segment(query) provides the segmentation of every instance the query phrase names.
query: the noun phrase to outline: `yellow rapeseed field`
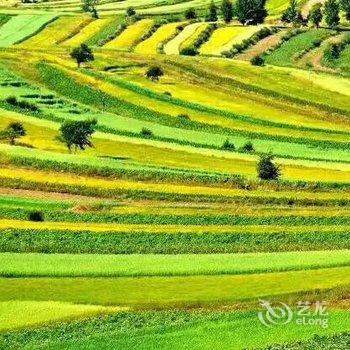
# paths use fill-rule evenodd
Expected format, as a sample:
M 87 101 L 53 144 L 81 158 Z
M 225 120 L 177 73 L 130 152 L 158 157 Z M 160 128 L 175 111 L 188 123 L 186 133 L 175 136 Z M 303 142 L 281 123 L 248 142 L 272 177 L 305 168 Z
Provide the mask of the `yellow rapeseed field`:
M 154 20 L 150 19 L 143 19 L 129 26 L 118 36 L 114 39 L 107 43 L 103 48 L 109 49 L 130 50 L 141 38 L 154 24 Z
M 186 22 L 177 22 L 173 23 L 169 23 L 162 26 L 149 38 L 137 45 L 134 51 L 141 54 L 157 54 L 159 47 L 165 43 L 168 39 L 173 37 L 177 32 L 177 28 L 180 26 L 185 25 Z
M 76 17 L 61 17 L 47 26 L 44 30 L 27 40 L 23 42 L 20 46 L 33 49 L 39 49 L 42 47 L 52 46 L 62 42 L 66 39 L 73 33 L 77 32 L 86 25 L 91 22 L 91 18 L 85 15 L 81 15 Z
M 78 34 L 69 39 L 62 44 L 65 46 L 71 46 L 73 47 L 78 46 L 83 43 L 84 43 L 96 34 L 101 31 L 102 27 L 103 28 L 111 22 L 111 18 L 107 18 L 103 19 L 99 19 L 95 20 L 84 27 L 82 29 Z
M 239 26 L 228 26 L 219 28 L 215 31 L 210 39 L 200 48 L 200 53 L 204 55 L 215 55 L 219 56 L 222 52 L 230 50 L 234 44 L 241 43 L 243 40 L 248 38 L 261 28 L 258 26 L 253 26 L 249 27 Z

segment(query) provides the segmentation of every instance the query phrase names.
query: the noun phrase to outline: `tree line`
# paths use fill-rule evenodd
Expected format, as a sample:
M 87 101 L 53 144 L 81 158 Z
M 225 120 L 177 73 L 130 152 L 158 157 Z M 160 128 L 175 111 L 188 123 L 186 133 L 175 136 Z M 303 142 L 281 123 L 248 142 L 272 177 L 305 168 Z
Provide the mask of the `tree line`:
M 232 0 L 223 0 L 219 6 L 212 0 L 207 9 L 205 15 L 205 20 L 209 22 L 214 22 L 218 21 L 220 16 L 226 24 L 230 23 L 234 18 L 243 25 L 255 25 L 263 23 L 268 15 L 266 7 L 266 0 L 238 0 L 233 2 Z M 290 0 L 290 3 L 286 11 L 282 15 L 281 20 L 285 23 L 292 23 L 294 26 L 311 24 L 318 28 L 323 19 L 329 27 L 335 27 L 339 25 L 340 21 L 340 11 L 344 11 L 346 19 L 350 21 L 350 0 L 327 0 L 323 6 L 319 3 L 315 4 L 311 9 L 306 19 L 304 18 L 298 6 L 297 0 Z M 82 0 L 82 10 L 91 14 L 95 18 L 99 18 L 97 7 L 99 0 Z M 191 7 L 186 10 L 184 15 L 186 19 L 190 20 L 197 19 L 199 16 L 195 8 Z M 127 18 L 132 18 L 138 15 L 133 7 L 128 7 L 125 14 Z

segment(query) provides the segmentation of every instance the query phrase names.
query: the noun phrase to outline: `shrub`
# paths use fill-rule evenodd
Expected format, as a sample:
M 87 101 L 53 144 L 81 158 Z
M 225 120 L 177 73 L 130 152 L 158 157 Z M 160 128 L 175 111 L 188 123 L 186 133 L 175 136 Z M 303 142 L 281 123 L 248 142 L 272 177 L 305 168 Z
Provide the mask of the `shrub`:
M 280 168 L 276 165 L 273 162 L 273 157 L 272 153 L 267 155 L 263 155 L 261 156 L 257 166 L 258 177 L 263 180 L 277 180 L 280 176 Z
M 13 106 L 21 109 L 30 111 L 34 112 L 38 112 L 40 109 L 34 104 L 30 102 L 28 102 L 24 100 L 16 100 L 18 99 L 14 96 L 9 96 L 11 97 L 7 97 L 5 101 L 9 104 Z
M 245 143 L 240 149 L 242 152 L 251 153 L 255 151 L 254 147 L 251 141 L 249 141 Z
M 251 64 L 255 66 L 263 66 L 265 62 L 263 58 L 261 57 L 263 56 L 258 55 L 256 56 L 254 56 L 250 61 Z
M 29 213 L 29 219 L 30 221 L 39 222 L 43 222 L 44 220 L 44 216 L 42 212 L 38 211 L 33 211 Z
M 180 53 L 181 55 L 192 56 L 196 56 L 198 53 L 197 49 L 193 46 L 189 46 L 191 47 L 188 47 L 181 49 Z
M 126 15 L 127 17 L 131 17 L 136 15 L 136 12 L 134 8 L 132 7 L 128 7 L 126 11 Z
M 142 136 L 147 137 L 151 137 L 153 136 L 153 132 L 150 129 L 146 128 L 142 128 L 141 132 L 140 133 Z
M 229 141 L 229 139 L 226 139 L 223 144 L 221 148 L 224 150 L 229 150 L 234 151 L 236 149 L 234 144 Z
M 164 73 L 161 67 L 157 66 L 152 66 L 147 70 L 146 75 L 147 78 L 153 81 L 159 81 L 160 77 L 164 75 Z
M 196 12 L 194 8 L 188 8 L 185 12 L 185 18 L 189 20 L 192 19 L 196 19 L 197 17 L 197 16 Z
M 191 118 L 186 114 L 180 114 L 179 113 L 178 118 L 188 120 Z

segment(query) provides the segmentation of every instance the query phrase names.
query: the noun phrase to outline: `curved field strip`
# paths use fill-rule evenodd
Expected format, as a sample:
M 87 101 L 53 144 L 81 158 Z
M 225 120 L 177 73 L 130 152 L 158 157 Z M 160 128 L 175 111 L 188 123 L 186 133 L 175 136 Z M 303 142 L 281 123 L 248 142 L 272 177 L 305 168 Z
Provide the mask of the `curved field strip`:
M 202 26 L 197 27 L 193 34 L 180 44 L 179 49 L 180 53 L 181 51 L 181 50 L 192 47 L 198 37 L 208 28 L 209 24 L 207 23 L 203 23 Z
M 55 19 L 55 16 L 49 14 L 45 15 L 22 15 L 14 16 L 7 22 L 1 27 L 0 36 L 0 47 L 7 47 L 17 43 L 21 41 L 34 34 L 49 22 Z
M 175 55 L 180 53 L 180 50 L 181 44 L 187 40 L 195 34 L 198 29 L 199 28 L 203 26 L 203 23 L 199 22 L 197 23 L 193 23 L 186 26 L 182 32 L 178 34 L 175 38 L 169 41 L 164 47 L 164 53 L 168 55 Z
M 118 214 L 131 214 L 164 215 L 174 215 L 178 216 L 185 215 L 195 215 L 199 213 L 202 215 L 244 215 L 250 217 L 267 217 L 271 216 L 288 217 L 292 216 L 305 217 L 313 216 L 322 217 L 335 217 L 339 216 L 339 208 L 333 207 L 300 207 L 274 206 L 268 207 L 255 205 L 253 206 L 235 205 L 225 204 L 225 207 L 210 204 L 197 206 L 197 205 L 169 203 L 148 203 L 145 207 L 145 203 L 141 202 L 142 203 L 133 202 L 132 205 L 120 205 L 112 208 L 108 211 Z M 341 212 L 341 216 L 350 216 L 350 208 L 343 208 Z
M 160 107 L 156 102 L 155 106 L 158 108 Z M 107 91 L 110 91 L 110 87 L 109 90 Z M 112 89 L 113 89 L 113 88 L 112 87 Z M 115 89 L 115 88 L 114 87 L 114 89 Z M 110 118 L 109 119 L 110 121 Z M 222 140 L 222 142 L 223 142 L 223 141 Z M 274 148 L 275 148 L 275 147 L 274 146 Z
M 296 71 L 305 72 L 294 68 L 271 66 L 267 69 L 262 69 L 240 61 L 221 59 L 211 60 L 207 58 L 202 58 L 202 60 L 190 66 L 194 68 L 198 74 L 208 75 L 217 81 L 219 77 L 233 80 L 227 87 L 233 88 L 238 82 L 244 90 L 252 91 L 258 91 L 263 94 L 270 97 L 271 101 L 278 95 L 286 103 L 289 98 L 297 99 L 297 103 L 306 105 L 311 104 L 324 111 L 328 111 L 324 118 L 331 120 L 329 112 L 349 115 L 350 107 L 348 96 L 339 92 L 333 92 L 338 86 L 330 86 L 326 89 L 322 89 L 307 80 L 293 77 L 290 73 Z M 347 80 L 346 78 L 333 75 L 332 77 L 342 86 L 343 81 Z M 347 123 L 348 117 L 339 120 L 339 123 Z M 307 39 L 302 44 L 312 45 L 312 43 Z M 219 79 L 221 84 L 226 84 L 223 79 Z M 288 60 L 292 57 L 288 57 L 285 63 L 288 64 Z M 314 114 L 314 110 L 309 112 Z
M 261 40 L 256 44 L 249 48 L 241 54 L 237 55 L 236 59 L 242 60 L 246 60 L 248 61 L 252 59 L 253 57 L 261 55 L 268 51 L 272 49 L 281 43 L 281 36 L 286 33 L 284 32 L 286 31 L 281 31 L 277 33 L 269 36 Z
M 44 120 L 27 117 L 7 112 L 3 120 L 5 128 L 7 122 L 16 120 L 23 122 L 29 133 L 23 138 L 23 142 L 41 149 L 41 151 L 19 147 L 12 147 L 4 144 L 0 145 L 1 151 L 14 158 L 34 159 L 45 161 L 53 160 L 59 163 L 105 167 L 112 169 L 128 168 L 127 163 L 116 162 L 111 160 L 105 161 L 100 158 L 91 158 L 91 155 L 98 156 L 112 156 L 128 158 L 138 162 L 140 168 L 145 161 L 143 153 L 147 150 L 147 161 L 155 165 L 180 166 L 190 169 L 198 169 L 228 173 L 238 173 L 246 175 L 251 175 L 255 173 L 256 156 L 247 154 L 205 149 L 179 145 L 173 145 L 163 142 L 140 139 L 138 143 L 134 138 L 98 133 L 93 142 L 100 152 L 96 152 L 92 149 L 86 152 L 90 157 L 59 154 L 48 152 L 42 150 L 66 152 L 64 146 L 55 140 L 59 124 Z M 346 176 L 346 171 L 350 171 L 349 165 L 343 163 L 317 162 L 288 159 L 277 159 L 289 173 L 294 169 L 298 172 L 317 168 L 322 169 L 321 174 L 327 169 L 333 171 L 345 171 L 344 175 Z M 215 157 L 215 166 L 212 162 L 212 158 L 207 157 Z M 128 164 L 134 168 L 136 164 Z M 343 176 L 340 172 L 336 177 Z M 300 167 L 304 165 L 305 169 Z
M 129 233 L 138 234 L 142 233 L 159 234 L 202 234 L 206 233 L 221 234 L 229 233 L 232 234 L 278 234 L 282 233 L 287 234 L 297 234 L 315 232 L 323 233 L 331 235 L 333 233 L 342 233 L 349 230 L 350 226 L 332 225 L 323 226 L 315 225 L 289 226 L 291 225 L 169 225 L 127 224 L 115 224 L 111 223 L 105 224 L 101 223 L 75 222 L 43 222 L 39 223 L 30 221 L 20 220 L 12 220 L 0 219 L 0 228 L 3 230 L 11 229 L 34 230 L 44 232 L 47 230 L 62 231 L 85 232 L 87 231 L 95 233 Z
M 116 332 L 113 327 L 108 327 L 113 321 L 99 321 L 99 328 L 114 329 L 101 334 L 97 331 L 89 338 L 84 335 L 85 333 L 72 332 L 72 336 L 64 332 L 65 325 L 60 326 L 58 330 L 54 327 L 49 334 L 50 338 L 45 340 L 48 344 L 44 349 L 50 349 L 60 346 L 67 350 L 81 350 L 98 348 L 109 349 L 133 349 L 136 345 L 138 349 L 190 349 L 194 350 L 213 349 L 228 350 L 259 349 L 294 350 L 316 349 L 322 344 L 323 349 L 334 348 L 338 350 L 348 350 L 342 345 L 348 343 L 350 338 L 349 327 L 350 317 L 348 311 L 330 307 L 329 316 L 332 321 L 328 323 L 328 327 L 322 327 L 318 324 L 305 326 L 301 326 L 293 322 L 283 325 L 276 325 L 267 331 L 266 326 L 261 323 L 256 315 L 258 310 L 240 311 L 215 311 L 209 314 L 201 314 L 197 312 L 171 312 L 169 316 L 166 311 L 156 313 L 136 315 L 132 313 L 129 318 L 138 326 L 131 326 L 132 330 L 125 336 L 122 330 Z M 163 323 L 161 320 L 149 330 L 147 326 L 151 320 L 157 320 L 157 316 L 163 318 Z M 13 343 L 10 334 L 6 339 L 9 348 L 16 343 L 16 332 Z M 31 343 L 34 349 L 36 344 L 41 345 L 42 341 L 35 339 L 35 332 Z M 91 329 L 92 320 L 90 324 L 82 325 L 83 329 Z M 56 337 L 56 333 L 60 334 L 65 333 L 67 337 Z M 30 331 L 28 336 L 31 341 Z
M 143 34 L 147 33 L 152 27 L 155 21 L 151 19 L 143 19 L 133 24 L 129 25 L 118 37 L 112 40 L 102 47 L 109 49 L 130 50 L 133 46 L 137 44 L 140 39 L 141 39 Z
M 255 166 L 256 156 L 242 153 L 221 151 L 168 143 L 154 140 L 128 137 L 102 133 L 98 133 L 94 142 L 100 151 L 98 155 L 108 155 L 121 156 L 133 159 L 143 163 L 145 160 L 143 153 L 147 149 L 148 158 L 146 158 L 154 164 L 173 166 L 174 164 L 188 168 L 189 164 L 191 168 L 213 170 L 226 172 L 239 172 L 243 174 L 249 175 L 255 172 Z M 30 128 L 30 132 L 23 140 L 24 142 L 44 150 L 65 151 L 63 146 L 54 140 L 59 124 L 47 120 L 24 116 L 11 112 L 3 111 L 8 121 L 13 120 L 17 120 L 22 122 Z M 12 148 L 5 145 L 0 145 L 1 150 L 12 156 L 23 156 L 31 158 L 65 160 L 59 156 L 52 153 L 48 154 L 22 148 Z M 300 165 L 329 169 L 349 170 L 347 164 L 341 163 L 309 162 L 279 159 L 279 162 L 287 165 L 292 163 L 294 167 Z M 287 149 L 295 155 L 303 151 L 303 145 L 296 148 L 289 144 Z M 253 142 L 257 149 L 265 150 L 267 146 L 264 141 L 259 142 L 258 140 Z M 275 153 L 280 149 L 286 151 L 285 143 L 276 147 L 277 143 L 269 143 L 274 146 Z M 330 153 L 331 158 L 336 157 L 340 157 L 341 151 L 335 150 Z M 67 157 L 66 161 L 80 162 L 79 157 Z M 212 160 L 207 156 L 212 156 L 216 157 L 215 165 L 212 164 Z M 96 154 L 93 149 L 86 152 L 91 155 Z M 219 147 L 225 139 L 223 138 L 218 143 Z M 235 162 L 229 162 L 228 159 L 235 159 Z M 84 164 L 92 164 L 91 160 Z M 43 135 L 39 138 L 34 135 Z M 241 142 L 245 142 L 243 137 Z M 305 156 L 311 156 L 305 153 Z
M 140 86 L 149 90 L 163 94 L 166 90 L 171 93 L 173 97 L 207 106 L 209 100 L 212 107 L 237 113 L 243 115 L 248 115 L 256 118 L 263 119 L 274 122 L 317 128 L 343 131 L 350 130 L 350 123 L 344 118 L 336 122 L 330 118 L 328 113 L 324 114 L 319 111 L 314 110 L 310 111 L 303 110 L 304 106 L 297 108 L 295 104 L 292 109 L 285 103 L 282 105 L 271 99 L 263 100 L 252 93 L 245 93 L 239 90 L 227 90 L 206 80 L 201 84 L 198 82 L 189 82 L 184 79 L 175 72 L 165 82 L 161 81 L 157 85 L 153 84 L 147 80 L 139 73 L 130 72 L 126 77 L 130 85 L 133 81 Z M 281 119 L 281 109 L 283 108 L 284 119 Z M 304 86 L 304 82 L 300 80 L 299 84 Z M 247 104 L 247 100 L 255 102 Z
M 20 47 L 33 48 L 38 48 L 42 47 L 53 46 L 64 41 L 67 38 L 73 33 L 77 31 L 86 23 L 87 17 L 81 15 L 78 17 L 60 17 L 55 21 L 46 26 L 41 32 L 20 44 Z
M 204 55 L 213 55 L 220 56 L 222 52 L 230 50 L 234 44 L 239 44 L 245 39 L 247 39 L 251 36 L 261 28 L 261 26 L 252 26 L 248 27 L 242 26 L 232 26 L 228 27 L 224 27 L 216 29 L 211 37 L 200 49 L 200 53 Z
M 154 111 L 162 113 L 167 113 L 167 116 L 173 115 L 176 116 L 183 113 L 192 115 L 194 120 L 203 123 L 216 125 L 250 132 L 254 131 L 261 133 L 291 137 L 302 137 L 319 140 L 330 140 L 330 134 L 326 132 L 322 134 L 322 132 L 312 132 L 297 130 L 292 130 L 285 128 L 279 128 L 271 126 L 265 127 L 260 124 L 252 126 L 249 120 L 245 121 L 238 118 L 226 118 L 226 117 L 210 115 L 210 113 L 199 113 L 196 111 L 189 111 L 181 106 L 172 106 L 166 101 L 161 101 L 145 94 L 140 98 L 139 92 L 133 90 L 124 86 L 120 87 L 121 83 L 118 84 L 118 81 L 105 81 L 100 78 L 95 78 L 72 71 L 64 70 L 68 74 L 78 82 L 96 86 L 99 84 L 101 90 L 108 94 L 125 100 L 131 103 L 136 99 L 139 101 L 139 106 L 143 106 Z M 338 141 L 348 142 L 348 135 L 338 135 L 336 134 L 331 137 Z M 175 135 L 173 130 L 171 134 Z M 292 138 L 290 141 L 293 142 Z
M 59 322 L 100 315 L 119 311 L 117 307 L 110 308 L 91 305 L 86 305 L 49 301 L 26 301 L 14 300 L 0 302 L 0 330 L 1 332 L 35 326 L 49 324 L 53 322 Z M 21 313 L 21 317 L 17 316 Z
M 172 151 L 162 149 L 167 147 L 167 143 L 157 144 L 160 148 L 144 146 L 146 142 L 140 139 L 140 146 L 130 138 L 121 138 L 100 134 L 108 140 L 95 140 L 95 145 L 101 148 L 104 152 L 99 152 L 100 158 L 91 158 L 94 152 L 89 152 L 91 157 L 80 157 L 44 151 L 39 151 L 18 147 L 11 147 L 7 145 L 0 145 L 3 152 L 12 158 L 17 160 L 24 159 L 26 164 L 31 164 L 30 160 L 38 159 L 44 168 L 44 162 L 54 161 L 56 167 L 67 168 L 67 163 L 77 167 L 88 166 L 113 171 L 117 174 L 121 170 L 147 170 L 151 172 L 158 169 L 149 168 L 145 163 L 145 159 L 140 152 L 147 150 L 149 154 L 146 160 L 155 165 L 167 165 L 172 168 L 166 171 L 175 171 L 174 166 L 182 166 L 188 170 L 193 169 L 220 172 L 227 174 L 239 174 L 255 178 L 257 156 L 225 151 L 200 149 L 186 146 L 174 147 Z M 297 180 L 301 179 L 313 181 L 317 179 L 321 181 L 340 182 L 349 182 L 349 164 L 305 161 L 281 158 L 277 160 L 282 166 L 282 174 L 286 179 Z M 47 149 L 54 149 L 60 152 L 64 150 L 63 146 L 54 141 L 55 134 L 51 134 L 53 139 L 46 141 L 45 137 L 37 142 L 35 138 L 26 140 Z M 119 157 L 131 158 L 139 163 L 120 162 L 109 159 L 102 160 L 100 155 L 113 155 Z M 169 157 L 169 162 L 162 162 L 162 157 Z M 114 148 L 119 144 L 123 151 Z M 183 152 L 177 154 L 178 150 Z M 215 158 L 215 165 L 212 164 Z
M 144 127 L 148 127 L 155 132 L 156 135 L 173 139 L 175 137 L 187 141 L 193 142 L 194 139 L 198 141 L 203 139 L 203 142 L 213 142 L 216 146 L 220 147 L 224 141 L 229 135 L 210 134 L 209 132 L 200 132 L 193 130 L 177 129 L 170 127 L 139 120 L 131 120 L 128 118 L 118 117 L 118 124 L 116 124 L 116 120 L 108 115 L 94 114 L 101 124 L 114 128 L 118 125 L 118 129 L 125 127 L 127 131 L 138 132 Z M 286 143 L 267 140 L 254 140 L 254 144 L 257 150 L 267 151 L 265 149 L 273 149 L 276 154 L 285 155 L 287 153 L 294 156 L 298 154 L 308 158 L 320 157 L 330 153 L 339 160 L 339 156 L 343 154 L 349 156 L 348 152 L 337 150 L 324 150 L 321 155 L 318 149 L 306 149 L 304 145 L 300 145 L 289 143 L 286 149 Z M 74 72 L 73 75 L 85 78 L 81 81 L 86 85 L 91 84 L 96 88 L 96 79 Z M 116 88 L 109 84 L 103 83 L 103 85 L 99 85 L 100 89 L 110 92 Z M 233 138 L 236 145 L 243 144 L 248 138 L 243 136 Z M 75 84 L 70 81 L 68 95 L 73 96 L 77 91 L 70 88 Z M 57 88 L 60 84 L 66 90 L 67 84 L 62 85 L 63 79 L 60 78 L 58 82 L 53 85 L 53 88 Z M 56 71 L 56 76 L 51 76 L 50 85 L 58 77 Z M 112 135 L 107 137 L 110 138 L 115 135 Z M 60 93 L 64 93 L 61 89 Z M 79 98 L 83 95 L 78 95 Z M 117 105 L 120 106 L 120 101 Z M 238 154 L 235 154 L 236 159 Z M 78 87 L 81 89 L 82 85 Z M 241 153 L 239 156 L 242 157 Z
M 331 206 L 300 206 L 274 205 L 268 206 L 255 204 L 251 205 L 241 203 L 238 207 L 236 204 L 226 203 L 224 208 L 221 204 L 215 203 L 181 203 L 165 201 L 151 201 L 115 202 L 111 200 L 106 201 L 96 198 L 65 196 L 55 195 L 48 192 L 43 193 L 34 191 L 13 191 L 0 188 L 0 207 L 12 208 L 16 207 L 20 208 L 33 209 L 33 210 L 42 208 L 56 210 L 69 210 L 73 213 L 79 213 L 81 208 L 86 213 L 91 213 L 127 215 L 134 214 L 132 215 L 182 216 L 195 216 L 199 213 L 206 216 L 221 216 L 225 215 L 234 216 L 238 216 L 266 218 L 270 217 L 289 218 L 293 219 L 314 217 L 319 218 L 345 218 L 350 216 L 350 208 L 344 207 L 340 212 L 339 207 Z M 100 206 L 100 210 L 95 210 Z
M 350 72 L 350 45 L 346 45 L 348 46 L 343 50 L 339 59 L 338 65 L 340 68 L 341 69 L 348 73 Z
M 307 53 L 297 62 L 297 66 L 302 67 L 306 67 L 310 66 L 317 70 L 321 71 L 325 71 L 334 72 L 334 70 L 327 66 L 322 64 L 323 59 L 325 50 L 330 44 L 335 44 L 335 43 L 339 44 L 345 37 L 344 33 L 342 34 L 334 35 L 329 38 L 324 40 L 320 46 L 312 50 Z
M 140 194 L 144 193 L 170 195 L 203 196 L 232 199 L 245 198 L 247 199 L 262 198 L 273 200 L 283 199 L 306 200 L 350 200 L 350 193 L 346 192 L 314 192 L 302 191 L 298 192 L 292 191 L 269 191 L 259 190 L 253 191 L 237 189 L 218 187 L 193 186 L 172 184 L 168 183 L 136 182 L 125 180 L 112 180 L 67 174 L 32 170 L 20 168 L 4 168 L 0 170 L 0 179 L 5 180 L 10 179 L 25 183 L 29 183 L 33 187 L 40 184 L 45 186 L 52 185 L 56 188 L 62 188 L 68 193 L 71 185 L 76 188 L 96 190 L 100 189 L 113 194 L 113 191 Z M 328 172 L 334 182 L 334 176 L 329 170 L 324 173 L 317 171 L 323 179 Z
M 313 71 L 297 70 L 295 69 L 290 72 L 290 75 L 296 77 L 302 81 L 313 84 L 313 85 L 322 89 L 325 91 L 329 90 L 328 91 L 344 95 L 350 97 L 350 80 L 346 78 L 340 78 L 336 76 L 328 74 L 312 72 Z
M 199 254 L 167 255 L 88 255 L 56 254 L 52 255 L 40 254 L 28 254 L 0 253 L 0 277 L 94 277 L 165 276 L 210 275 L 260 273 L 286 271 L 292 271 L 333 267 L 350 266 L 350 251 L 346 250 L 335 251 L 320 251 L 298 252 L 268 253 L 222 254 L 203 255 Z
M 159 48 L 163 46 L 168 40 L 168 39 L 173 37 L 177 32 L 179 26 L 184 26 L 187 22 L 177 22 L 173 23 L 169 23 L 162 26 L 149 38 L 137 45 L 133 52 L 141 54 L 154 54 L 158 53 Z
M 325 269 L 231 276 L 199 276 L 177 277 L 101 278 L 16 278 L 0 278 L 0 301 L 6 301 L 16 299 L 42 301 L 47 300 L 88 304 L 155 308 L 156 307 L 179 306 L 179 307 L 194 306 L 216 305 L 220 302 L 226 304 L 234 303 L 238 301 L 249 300 L 270 296 L 327 289 L 350 285 L 350 267 Z
M 93 37 L 97 34 L 107 25 L 111 22 L 111 19 L 107 18 L 105 19 L 98 19 L 93 21 L 86 26 L 82 28 L 80 32 L 71 38 L 62 43 L 62 45 L 67 46 L 78 46 L 81 44 L 86 43 L 89 39 Z
M 295 60 L 299 58 L 298 55 L 306 50 L 313 48 L 313 42 L 316 40 L 323 40 L 327 38 L 332 32 L 328 30 L 324 29 L 311 29 L 303 33 L 297 35 L 293 37 L 289 40 L 285 42 L 277 49 L 265 58 L 266 63 L 282 66 L 291 66 L 294 64 Z
M 124 14 L 128 7 L 133 7 L 141 14 L 157 14 L 182 13 L 187 9 L 191 7 L 202 9 L 206 8 L 210 3 L 211 0 L 180 0 L 175 1 L 149 0 L 131 0 L 127 0 L 123 1 L 105 1 L 96 6 L 100 13 L 105 15 L 110 14 Z M 79 12 L 81 9 L 79 1 L 69 0 L 66 1 L 51 1 L 46 3 L 28 4 L 26 7 L 33 9 L 46 9 L 64 12 Z

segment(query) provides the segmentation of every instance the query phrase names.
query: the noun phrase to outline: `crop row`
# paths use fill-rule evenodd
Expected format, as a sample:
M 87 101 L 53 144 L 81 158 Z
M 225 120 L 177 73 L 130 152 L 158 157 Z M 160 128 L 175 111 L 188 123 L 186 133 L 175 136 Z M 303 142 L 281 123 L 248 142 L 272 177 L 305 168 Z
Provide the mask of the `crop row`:
M 107 227 L 105 232 L 90 232 L 83 228 L 79 231 L 43 229 L 1 229 L 0 234 L 0 252 L 28 253 L 32 252 L 43 253 L 100 254 L 184 254 L 189 253 L 198 254 L 221 253 L 269 252 L 282 251 L 302 251 L 317 250 L 350 249 L 350 240 L 347 228 L 343 232 L 314 230 L 298 233 L 285 233 L 281 230 L 271 233 L 255 234 L 250 232 L 232 233 L 211 233 L 205 232 L 191 233 L 156 233 L 152 232 L 144 233 L 140 230 L 136 232 L 112 232 Z
M 125 255 L 49 254 L 24 254 L 6 253 L 0 254 L 0 276 L 5 277 L 106 277 L 172 276 L 254 274 L 271 272 L 294 271 L 346 266 L 350 266 L 350 250 L 327 250 L 325 251 L 291 252 L 265 253 L 226 254 L 211 254 L 153 255 L 142 254 Z
M 77 213 L 59 210 L 53 210 L 44 206 L 41 211 L 44 216 L 46 221 L 67 222 L 82 222 L 133 224 L 166 225 L 283 225 L 291 226 L 312 225 L 320 226 L 331 225 L 345 225 L 350 226 L 350 216 L 343 217 L 340 212 L 338 216 L 330 217 L 309 216 L 307 217 L 289 216 L 279 216 L 260 217 L 237 215 L 152 215 L 135 213 L 131 214 L 97 213 L 93 212 L 87 213 Z M 29 216 L 33 209 L 13 206 L 0 205 L 0 218 L 5 219 L 28 220 Z
M 42 179 L 31 176 L 27 178 L 22 176 L 14 175 L 9 173 L 9 176 L 0 176 L 0 186 L 12 188 L 34 190 L 40 190 L 52 192 L 67 193 L 108 198 L 158 199 L 163 200 L 205 202 L 236 203 L 234 202 L 262 204 L 268 203 L 273 204 L 289 204 L 314 205 L 336 205 L 343 206 L 348 204 L 350 199 L 343 195 L 338 193 L 327 193 L 324 195 L 321 193 L 313 193 L 298 195 L 286 192 L 282 193 L 269 193 L 246 191 L 232 190 L 232 193 L 225 193 L 228 189 L 222 190 L 221 196 L 219 193 L 220 189 L 213 189 L 207 188 L 202 191 L 196 192 L 196 186 L 183 188 L 176 186 L 170 191 L 161 191 L 159 186 L 159 191 L 146 188 L 142 189 L 130 184 L 135 189 L 127 188 L 118 188 L 116 180 L 113 184 L 104 180 L 80 178 L 70 181 L 66 174 L 64 181 L 57 173 L 55 178 L 49 179 Z M 90 184 L 85 184 L 86 180 Z M 154 183 L 151 187 L 155 187 Z
M 253 348 L 267 346 L 269 350 L 273 349 L 282 350 L 305 350 L 304 345 L 316 350 L 324 350 L 323 344 L 327 346 L 327 350 L 338 345 L 337 349 L 346 349 L 345 345 L 349 338 L 349 333 L 327 335 L 327 329 L 312 326 L 304 327 L 297 326 L 292 322 L 284 327 L 285 332 L 281 332 L 279 327 L 267 332 L 256 316 L 256 310 L 240 311 L 223 311 L 164 310 L 158 311 L 121 311 L 111 315 L 106 315 L 76 322 L 65 322 L 44 327 L 5 333 L 0 337 L 0 343 L 4 343 L 4 348 L 20 348 L 23 343 L 30 349 L 52 347 L 59 344 L 67 349 L 86 349 L 86 347 L 125 348 L 131 348 L 137 344 L 146 348 L 157 348 L 169 346 L 173 348 L 181 348 L 185 345 L 192 349 L 199 348 L 204 348 L 213 343 L 217 344 L 225 338 L 225 344 L 220 347 L 223 349 L 237 350 L 247 346 Z M 346 311 L 339 311 L 331 310 L 332 328 L 333 333 L 345 332 L 347 328 L 345 322 L 348 318 Z M 297 332 L 299 341 L 296 344 L 294 336 Z M 283 345 L 271 345 L 283 342 Z M 185 333 L 186 337 L 180 336 Z

